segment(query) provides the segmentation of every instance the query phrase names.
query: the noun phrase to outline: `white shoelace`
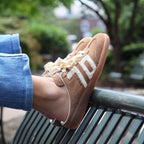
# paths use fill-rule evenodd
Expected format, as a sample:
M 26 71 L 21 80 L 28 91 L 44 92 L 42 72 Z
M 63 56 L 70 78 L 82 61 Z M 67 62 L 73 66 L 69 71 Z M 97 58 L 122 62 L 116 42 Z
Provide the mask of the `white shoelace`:
M 86 55 L 85 51 L 79 51 L 76 55 L 69 59 L 65 58 L 65 59 L 58 58 L 55 62 L 49 62 L 44 66 L 45 72 L 49 72 L 51 76 L 58 72 L 66 72 L 67 69 L 71 69 L 75 64 L 76 66 L 76 64 L 81 58 L 82 57 Z

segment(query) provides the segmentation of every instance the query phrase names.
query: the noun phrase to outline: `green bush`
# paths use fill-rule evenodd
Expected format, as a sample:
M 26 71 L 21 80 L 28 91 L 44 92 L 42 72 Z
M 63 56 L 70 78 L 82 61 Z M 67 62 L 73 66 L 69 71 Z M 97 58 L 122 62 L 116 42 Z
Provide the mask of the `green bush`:
M 130 44 L 122 48 L 121 59 L 121 70 L 124 74 L 128 75 L 132 72 L 134 64 L 135 64 L 137 59 L 140 54 L 144 53 L 144 43 L 132 43 L 134 44 Z M 112 60 L 113 49 L 111 48 L 108 53 L 106 62 L 105 67 L 108 73 L 109 72 L 113 69 L 112 68 L 111 66 L 113 66 L 114 60 L 113 58 Z
M 37 22 L 33 22 L 16 18 L 8 17 L 1 17 L 0 29 L 0 33 L 3 34 L 10 34 L 19 33 L 20 37 L 20 43 L 22 50 L 22 52 L 27 54 L 29 56 L 30 60 L 30 65 L 32 70 L 36 70 L 40 68 L 41 66 L 42 61 L 42 57 L 41 54 L 50 54 L 51 56 L 56 58 L 56 56 L 55 55 L 63 57 L 67 54 L 69 50 L 69 45 L 66 36 L 67 36 L 64 30 L 57 27 L 51 26 L 52 25 L 41 24 Z
M 34 38 L 33 37 L 30 33 L 28 29 L 28 25 L 29 26 L 26 20 L 24 20 L 14 17 L 0 17 L 1 20 L 0 25 L 0 33 L 3 34 L 12 34 L 19 33 L 20 43 L 21 49 L 22 47 L 22 52 L 25 53 L 29 56 L 30 60 L 30 64 L 31 70 L 35 70 L 39 69 L 40 65 L 42 61 L 42 59 L 39 53 L 39 51 L 41 47 L 37 40 Z
M 20 40 L 20 44 L 22 48 L 22 52 L 27 54 L 29 56 L 30 60 L 30 66 L 32 70 L 37 70 L 41 68 L 42 58 L 40 54 L 39 53 L 39 52 L 41 48 L 40 42 L 39 44 L 38 41 L 34 38 L 33 37 L 31 34 L 27 33 L 22 35 L 21 34 Z
M 41 48 L 40 53 L 45 54 L 47 54 L 62 53 L 67 54 L 69 51 L 69 46 L 66 36 L 67 36 L 64 30 L 60 28 L 54 26 L 42 24 L 37 23 L 33 23 L 29 26 L 29 30 L 30 32 L 33 36 L 33 37 L 37 39 L 41 45 Z

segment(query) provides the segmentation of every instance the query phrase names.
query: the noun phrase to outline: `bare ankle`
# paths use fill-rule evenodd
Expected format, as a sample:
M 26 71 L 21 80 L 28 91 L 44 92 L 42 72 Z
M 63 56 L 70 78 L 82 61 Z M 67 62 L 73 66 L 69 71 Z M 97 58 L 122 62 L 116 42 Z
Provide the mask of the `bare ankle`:
M 52 78 L 40 77 L 33 76 L 33 90 L 34 88 L 33 97 L 33 108 L 39 111 L 46 116 L 46 117 L 51 118 L 52 116 L 59 120 L 60 120 L 64 121 L 67 117 L 68 111 L 68 100 L 67 93 L 64 87 L 60 87 L 56 86 Z

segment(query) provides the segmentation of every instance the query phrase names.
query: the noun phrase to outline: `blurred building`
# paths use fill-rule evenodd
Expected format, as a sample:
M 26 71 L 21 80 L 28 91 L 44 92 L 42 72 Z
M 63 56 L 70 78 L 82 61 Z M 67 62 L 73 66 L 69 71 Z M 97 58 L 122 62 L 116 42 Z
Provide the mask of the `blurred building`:
M 98 28 L 103 30 L 104 32 L 106 28 L 104 24 L 95 13 L 91 11 L 87 8 L 84 6 L 82 6 L 80 2 L 76 1 L 73 1 L 75 2 L 71 5 L 71 9 L 69 10 L 63 6 L 61 6 L 55 9 L 55 14 L 58 19 L 77 19 L 80 26 L 81 35 L 82 39 L 83 37 L 87 37 L 91 36 L 91 35 L 90 31 L 94 28 Z

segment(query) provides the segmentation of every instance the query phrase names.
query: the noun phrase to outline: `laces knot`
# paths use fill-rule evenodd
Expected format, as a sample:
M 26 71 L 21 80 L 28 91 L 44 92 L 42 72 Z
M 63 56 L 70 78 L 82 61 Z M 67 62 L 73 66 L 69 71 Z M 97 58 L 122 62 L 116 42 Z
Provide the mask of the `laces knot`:
M 49 72 L 51 76 L 58 72 L 66 72 L 66 70 L 71 69 L 75 64 L 76 66 L 76 63 L 82 58 L 80 57 L 84 57 L 86 55 L 85 51 L 79 51 L 77 54 L 69 59 L 66 59 L 67 57 L 64 59 L 59 58 L 54 62 L 49 62 L 44 66 L 45 72 Z

